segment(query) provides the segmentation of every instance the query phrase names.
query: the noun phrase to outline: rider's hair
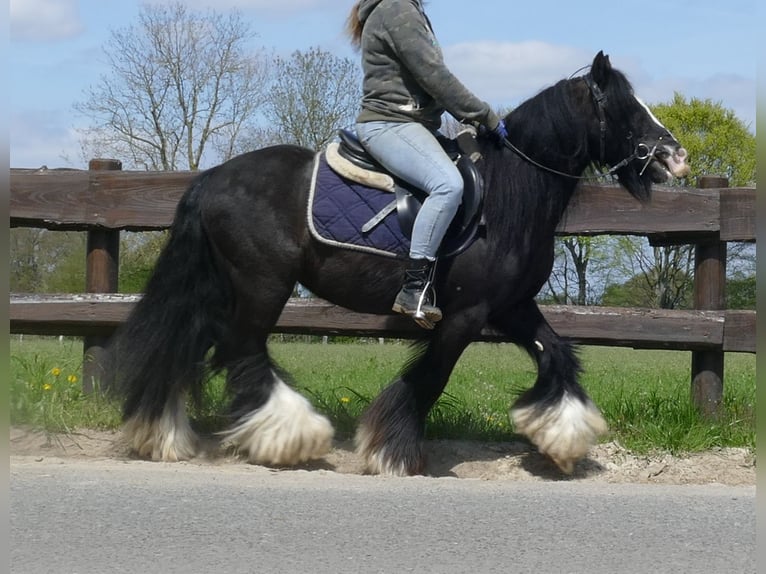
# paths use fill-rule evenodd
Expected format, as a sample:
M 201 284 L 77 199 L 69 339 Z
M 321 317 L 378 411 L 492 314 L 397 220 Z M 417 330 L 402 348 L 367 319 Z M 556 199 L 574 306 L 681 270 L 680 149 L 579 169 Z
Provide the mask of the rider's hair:
M 346 21 L 346 32 L 349 37 L 354 48 L 358 50 L 361 46 L 361 38 L 363 25 L 358 16 L 358 11 L 361 1 L 356 1 L 351 10 Z

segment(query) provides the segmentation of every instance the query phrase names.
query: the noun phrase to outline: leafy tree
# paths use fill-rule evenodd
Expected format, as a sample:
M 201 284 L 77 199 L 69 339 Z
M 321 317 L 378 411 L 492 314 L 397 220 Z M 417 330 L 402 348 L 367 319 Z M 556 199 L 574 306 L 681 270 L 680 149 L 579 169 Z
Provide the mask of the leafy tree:
M 648 272 L 641 272 L 623 284 L 611 284 L 605 289 L 602 304 L 610 306 L 630 306 L 672 308 L 690 308 L 693 300 L 693 280 L 679 271 L 679 266 L 676 261 L 672 264 L 656 264 L 664 256 L 686 256 L 685 252 L 675 249 L 660 249 L 660 256 L 654 256 L 653 263 L 656 268 Z M 726 309 L 756 309 L 756 276 L 736 273 L 727 279 L 726 288 Z M 676 273 L 676 275 L 666 275 L 669 273 Z
M 81 132 L 81 144 L 85 157 L 118 157 L 126 166 L 153 170 L 198 169 L 206 153 L 214 148 L 223 156 L 229 154 L 237 138 L 250 123 L 263 100 L 268 67 L 262 57 L 248 53 L 245 48 L 254 35 L 236 11 L 225 16 L 214 12 L 190 12 L 182 2 L 170 4 L 144 4 L 137 23 L 113 32 L 104 50 L 110 71 L 86 91 L 86 98 L 74 108 L 95 123 Z
M 610 284 L 605 287 L 601 304 L 606 306 L 619 307 L 642 307 L 649 308 L 654 306 L 654 302 L 643 285 L 641 277 L 635 276 L 623 283 L 618 284 L 614 283 Z
M 732 186 L 753 185 L 756 177 L 755 138 L 744 123 L 719 103 L 695 98 L 689 100 L 676 93 L 672 102 L 650 106 L 653 112 L 684 146 L 690 154 L 691 175 L 677 181 L 679 186 L 696 186 L 698 178 L 704 175 L 721 175 L 727 177 Z M 650 247 L 646 238 L 625 237 L 620 239 L 622 248 L 618 250 L 615 265 L 625 274 L 633 279 L 625 293 L 636 294 L 636 305 L 665 308 L 676 308 L 690 305 L 693 291 L 694 246 L 688 245 Z M 754 275 L 754 262 L 750 257 L 751 250 L 741 245 L 731 245 L 729 255 L 738 272 Z M 616 287 L 612 286 L 605 297 L 604 304 L 612 304 L 609 299 L 615 296 Z M 638 297 L 636 290 L 642 291 Z
M 682 186 L 695 186 L 699 177 L 705 175 L 715 175 L 727 177 L 731 186 L 755 185 L 756 173 L 756 143 L 755 136 L 741 120 L 737 118 L 733 111 L 725 108 L 721 104 L 708 99 L 692 98 L 688 100 L 680 94 L 676 93 L 672 101 L 651 106 L 652 111 L 683 145 L 689 151 L 691 174 L 680 181 Z
M 167 231 L 157 232 L 121 233 L 119 282 L 118 290 L 122 293 L 142 293 L 155 266 L 158 255 L 167 240 Z
M 727 280 L 727 291 L 726 295 L 727 301 L 727 308 L 732 309 L 747 309 L 752 310 L 756 309 L 756 278 L 754 274 L 749 276 L 736 276 Z
M 29 293 L 38 289 L 42 282 L 42 268 L 44 264 L 41 259 L 40 254 L 43 250 L 41 246 L 46 230 L 20 228 L 10 230 L 9 279 L 9 287 L 11 292 Z
M 43 284 L 46 292 L 57 293 L 77 293 L 85 291 L 86 285 L 86 276 L 85 271 L 87 234 L 83 232 L 66 232 L 62 238 L 62 232 L 53 231 L 49 234 L 56 237 L 51 238 L 60 246 L 53 262 L 44 278 Z
M 82 292 L 85 287 L 85 233 L 53 231 L 30 228 L 16 228 L 10 230 L 10 261 L 9 286 L 11 292 L 27 293 Z

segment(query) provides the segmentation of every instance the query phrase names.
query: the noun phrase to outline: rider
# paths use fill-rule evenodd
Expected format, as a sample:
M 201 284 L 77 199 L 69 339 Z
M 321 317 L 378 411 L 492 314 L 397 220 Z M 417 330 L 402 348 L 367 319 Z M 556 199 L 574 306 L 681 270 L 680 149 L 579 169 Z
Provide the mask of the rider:
M 442 53 L 420 0 L 359 0 L 353 7 L 347 21 L 347 30 L 354 46 L 361 51 L 364 78 L 361 111 L 357 119 L 356 131 L 361 143 L 376 160 L 393 174 L 426 192 L 427 196 L 414 223 L 408 263 L 402 287 L 395 300 L 392 310 L 415 318 L 423 326 L 431 326 L 442 318 L 442 313 L 431 298 L 431 278 L 439 246 L 460 204 L 463 191 L 463 180 L 458 170 L 437 140 L 442 115 L 446 110 L 457 119 L 483 126 L 500 141 L 507 136 L 504 123 L 488 105 L 469 91 L 444 65 Z

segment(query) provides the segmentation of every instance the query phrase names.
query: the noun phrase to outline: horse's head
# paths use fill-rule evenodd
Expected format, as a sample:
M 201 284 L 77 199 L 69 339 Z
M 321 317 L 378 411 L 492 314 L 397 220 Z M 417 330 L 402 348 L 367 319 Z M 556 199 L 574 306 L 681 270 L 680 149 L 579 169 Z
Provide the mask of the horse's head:
M 608 56 L 599 51 L 594 59 L 589 74 L 584 78 L 591 94 L 595 113 L 590 134 L 592 153 L 594 160 L 612 167 L 621 183 L 633 195 L 640 199 L 648 199 L 652 183 L 662 183 L 673 177 L 687 176 L 690 170 L 686 162 L 687 152 L 664 125 L 655 117 L 644 103 L 634 95 L 632 87 L 625 76 L 611 66 Z

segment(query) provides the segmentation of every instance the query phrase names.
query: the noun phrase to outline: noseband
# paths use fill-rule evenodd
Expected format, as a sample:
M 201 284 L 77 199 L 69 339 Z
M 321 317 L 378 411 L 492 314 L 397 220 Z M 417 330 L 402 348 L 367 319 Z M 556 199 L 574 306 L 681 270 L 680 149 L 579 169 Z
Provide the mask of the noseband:
M 657 143 L 651 148 L 643 142 L 639 142 L 632 153 L 606 171 L 593 176 L 579 176 L 559 171 L 541 164 L 537 162 L 525 154 L 510 142 L 506 136 L 503 142 L 506 147 L 530 163 L 539 168 L 554 174 L 578 180 L 599 179 L 613 175 L 620 169 L 635 159 L 646 161 L 640 173 L 642 175 L 650 163 L 657 148 Z M 604 107 L 607 101 L 607 97 L 589 73 L 582 77 L 589 89 L 597 108 L 600 130 L 600 165 L 604 165 L 606 130 L 606 117 Z M 633 139 L 633 134 L 629 133 L 628 140 Z M 662 135 L 658 140 L 662 140 Z

